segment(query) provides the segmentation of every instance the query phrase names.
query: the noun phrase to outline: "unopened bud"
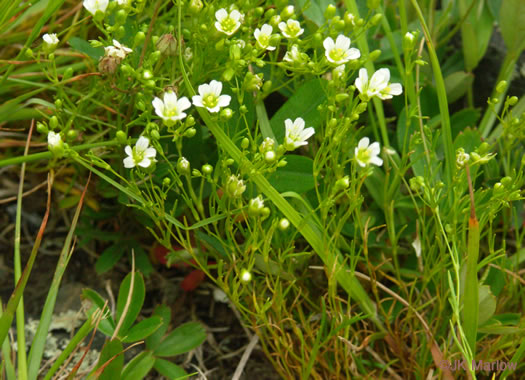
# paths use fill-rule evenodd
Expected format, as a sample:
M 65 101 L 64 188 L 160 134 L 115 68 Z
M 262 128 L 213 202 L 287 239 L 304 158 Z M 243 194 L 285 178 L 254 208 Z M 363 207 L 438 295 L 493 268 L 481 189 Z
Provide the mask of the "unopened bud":
M 157 42 L 156 45 L 157 50 L 164 56 L 175 56 L 177 52 L 177 47 L 178 43 L 176 39 L 171 33 L 167 33 L 167 34 L 162 35 Z

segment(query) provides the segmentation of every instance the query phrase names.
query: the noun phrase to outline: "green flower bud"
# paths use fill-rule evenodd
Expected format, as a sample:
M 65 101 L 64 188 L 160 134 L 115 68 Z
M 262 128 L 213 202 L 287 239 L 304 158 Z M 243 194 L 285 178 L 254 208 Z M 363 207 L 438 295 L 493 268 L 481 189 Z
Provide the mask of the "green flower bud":
M 149 59 L 149 60 L 152 64 L 157 62 L 159 59 L 161 55 L 161 52 L 158 50 L 157 50 L 150 54 Z
M 223 81 L 227 82 L 231 81 L 231 80 L 235 74 L 235 72 L 232 68 L 228 68 L 222 73 L 221 77 Z
M 403 40 L 403 49 L 406 51 L 410 51 L 414 48 L 416 41 L 416 37 L 414 33 L 408 32 L 404 35 Z
M 79 135 L 78 131 L 74 129 L 70 129 L 66 134 L 66 139 L 70 141 L 71 141 L 75 140 L 78 136 Z
M 264 153 L 264 158 L 267 163 L 271 163 L 275 161 L 276 157 L 276 155 L 274 151 L 268 151 Z
M 340 32 L 341 31 L 345 28 L 345 24 L 344 20 L 338 19 L 332 23 L 333 27 L 335 30 Z M 339 17 L 340 16 L 335 16 L 334 19 Z
M 203 4 L 201 0 L 191 0 L 190 3 L 189 7 L 190 13 L 195 15 L 199 13 L 203 7 Z
M 67 81 L 68 79 L 72 78 L 73 74 L 73 69 L 72 67 L 68 67 L 65 71 L 62 79 L 63 81 Z
M 510 176 L 506 176 L 501 179 L 501 184 L 506 188 L 511 187 L 513 182 L 511 177 Z
M 179 173 L 184 174 L 189 174 L 190 172 L 190 164 L 188 160 L 186 158 L 182 157 L 180 158 L 179 159 L 177 165 L 177 169 Z
M 379 7 L 380 3 L 380 0 L 367 0 L 367 7 L 371 10 L 373 10 Z
M 494 105 L 495 104 L 499 103 L 499 98 L 494 97 L 494 98 L 491 99 L 491 101 Z
M 332 19 L 335 15 L 337 11 L 337 9 L 333 4 L 329 4 L 325 10 L 324 15 L 325 20 L 327 20 Z
M 226 166 L 230 166 L 234 164 L 232 163 L 236 162 L 231 158 L 227 159 L 225 161 Z
M 229 108 L 225 108 L 220 111 L 219 116 L 221 121 L 225 122 L 229 120 L 233 117 L 233 111 Z
M 335 118 L 331 118 L 327 125 L 328 125 L 328 128 L 331 129 L 335 128 L 337 126 L 338 120 Z
M 335 96 L 335 99 L 337 103 L 341 103 L 345 101 L 349 98 L 349 95 L 346 93 L 340 93 Z
M 46 134 L 47 135 L 49 131 L 47 127 L 44 123 L 40 122 L 37 122 L 37 131 L 42 134 Z
M 249 139 L 245 137 L 241 142 L 241 148 L 244 150 L 248 149 L 249 145 Z
M 220 40 L 215 44 L 215 48 L 217 51 L 221 51 L 224 50 L 225 46 L 225 42 L 226 40 L 224 38 Z
M 380 23 L 383 16 L 381 13 L 376 13 L 370 20 L 370 24 L 373 26 L 375 26 Z
M 513 106 L 517 104 L 518 100 L 518 97 L 514 96 L 513 96 L 509 98 L 508 101 L 509 106 Z
M 127 135 L 124 131 L 120 130 L 116 132 L 116 138 L 119 143 L 119 144 L 123 145 L 127 144 Z
M 191 173 L 193 175 L 191 176 L 198 177 L 202 177 L 202 175 L 200 171 L 196 169 L 193 169 Z
M 58 118 L 56 116 L 52 116 L 49 120 L 49 125 L 51 129 L 56 129 L 58 125 Z
M 286 166 L 287 165 L 287 161 L 284 159 L 282 159 L 277 165 L 277 167 L 281 168 Z
M 27 48 L 25 51 L 24 55 L 28 58 L 33 58 L 34 56 L 34 54 L 32 50 L 33 49 Z
M 239 107 L 239 112 L 242 114 L 244 114 L 248 112 L 248 109 L 247 108 L 244 104 Z
M 123 9 L 121 9 L 116 12 L 116 14 L 115 19 L 117 23 L 118 24 L 123 25 L 126 21 L 127 16 L 127 12 Z
M 381 50 L 378 49 L 373 51 L 369 54 L 369 58 L 372 62 L 376 60 L 380 57 L 381 54 Z
M 504 92 L 506 90 L 507 86 L 507 82 L 503 80 L 499 82 L 496 87 L 496 92 L 500 94 Z
M 251 281 L 252 277 L 251 273 L 248 271 L 244 269 L 241 272 L 240 278 L 242 282 L 247 283 Z
M 336 181 L 335 186 L 335 190 L 338 191 L 343 190 L 348 188 L 350 184 L 350 181 L 349 176 L 345 176 Z
M 61 108 L 63 103 L 61 99 L 56 99 L 54 103 L 55 103 L 56 108 L 59 108 L 57 109 Z
M 201 169 L 203 173 L 204 173 L 208 175 L 210 175 L 213 171 L 213 166 L 212 166 L 208 164 L 204 164 Z
M 364 112 L 365 111 L 366 111 L 368 103 L 366 102 L 361 102 L 356 108 L 356 112 L 359 114 Z
M 269 208 L 268 207 L 264 207 L 261 211 L 261 216 L 263 219 L 267 218 L 270 214 L 271 212 Z
M 195 128 L 191 128 L 187 129 L 184 133 L 184 136 L 187 138 L 193 138 L 191 137 L 195 136 L 196 132 L 197 132 Z
M 133 46 L 135 47 L 141 44 L 143 44 L 144 41 L 146 36 L 145 37 L 145 33 L 141 31 L 140 31 L 135 35 L 134 40 Z
M 258 197 L 251 199 L 249 204 L 248 211 L 250 215 L 255 217 L 260 215 L 261 214 L 264 207 L 264 202 L 261 196 L 258 196 Z
M 160 134 L 158 130 L 156 129 L 155 129 L 150 132 L 150 137 L 154 140 L 159 140 L 160 138 Z
M 283 218 L 279 221 L 278 228 L 282 231 L 283 231 L 289 228 L 290 224 L 289 220 L 285 218 Z
M 355 26 L 355 16 L 351 13 L 347 11 L 346 13 L 345 11 L 344 17 L 345 27 L 349 28 Z
M 294 15 L 294 7 L 290 5 L 291 6 L 286 6 L 283 10 L 280 15 L 283 20 L 286 20 L 293 17 Z
M 421 176 L 417 176 L 415 177 L 411 177 L 409 181 L 410 187 L 413 191 L 418 192 L 425 187 L 425 182 L 423 177 Z
M 185 124 L 183 124 L 187 127 L 190 127 L 194 125 L 195 125 L 195 118 L 191 115 L 189 115 L 186 119 Z
M 171 179 L 169 177 L 165 177 L 162 182 L 163 184 L 163 186 L 168 187 L 171 183 Z

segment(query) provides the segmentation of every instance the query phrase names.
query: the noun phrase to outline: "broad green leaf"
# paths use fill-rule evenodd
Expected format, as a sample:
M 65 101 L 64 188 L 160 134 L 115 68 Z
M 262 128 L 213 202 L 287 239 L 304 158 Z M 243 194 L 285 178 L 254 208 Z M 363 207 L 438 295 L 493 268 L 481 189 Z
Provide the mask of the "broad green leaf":
M 271 185 L 274 186 L 277 191 L 281 192 L 294 191 L 299 193 L 303 193 L 314 188 L 315 185 L 313 175 L 313 160 L 304 156 L 292 155 L 286 155 L 285 158 L 288 163 L 285 167 L 277 169 L 268 179 Z
M 467 108 L 457 112 L 452 115 L 451 120 L 452 137 L 455 139 L 459 133 L 463 131 L 466 127 L 475 128 L 480 117 L 480 110 L 472 108 Z
M 302 11 L 305 17 L 310 19 L 318 26 L 322 25 L 325 21 L 324 17 L 324 13 L 329 4 L 336 5 L 336 1 L 326 0 L 297 0 L 297 4 Z
M 98 379 L 101 380 L 112 380 L 120 378 L 121 371 L 124 365 L 124 355 L 122 354 L 123 348 L 122 342 L 118 339 L 109 340 L 105 343 L 101 353 L 95 370 L 102 367 L 106 363 L 110 360 L 112 361 L 107 365 Z
M 123 340 L 124 343 L 130 343 L 142 340 L 154 333 L 158 329 L 160 328 L 163 323 L 162 318 L 157 316 L 153 316 L 143 320 L 130 328 L 127 335 Z
M 152 316 L 157 316 L 161 318 L 162 322 L 161 326 L 156 330 L 151 335 L 146 338 L 145 342 L 148 349 L 155 349 L 162 339 L 168 328 L 171 320 L 171 309 L 164 305 L 158 305 L 155 309 Z
M 156 370 L 163 376 L 170 380 L 181 379 L 185 379 L 190 376 L 182 368 L 175 364 L 169 361 L 162 359 L 158 358 L 155 360 L 154 369 Z
M 144 351 L 136 356 L 128 363 L 124 369 L 120 378 L 122 380 L 142 380 L 150 371 L 152 369 L 155 362 L 155 358 L 151 351 Z
M 85 54 L 93 59 L 93 60 L 98 61 L 104 54 L 104 49 L 101 47 L 95 48 L 91 46 L 89 42 L 77 37 L 71 37 L 68 42 L 73 49 Z
M 128 330 L 135 321 L 141 310 L 145 296 L 145 287 L 143 278 L 141 272 L 136 272 L 135 274 L 133 290 L 131 294 L 131 300 L 125 316 L 122 315 L 130 293 L 131 279 L 132 273 L 129 273 L 122 282 L 119 290 L 115 320 L 117 321 L 117 325 L 121 317 L 125 318 L 118 333 L 120 337 L 127 335 Z
M 155 355 L 159 357 L 169 357 L 185 353 L 197 347 L 205 341 L 206 337 L 206 332 L 202 326 L 196 322 L 188 322 L 178 327 L 164 338 L 154 351 Z
M 496 309 L 496 300 L 495 296 L 491 292 L 489 286 L 485 285 L 479 285 L 479 310 L 478 325 L 482 325 L 491 318 L 494 313 Z
M 499 26 L 505 43 L 508 50 L 517 54 L 523 50 L 525 46 L 525 1 L 521 0 L 503 0 L 501 6 L 499 16 Z
M 477 1 L 477 2 L 464 21 L 461 28 L 463 43 L 462 45 L 463 49 L 466 71 L 471 72 L 477 66 L 480 60 L 484 55 L 488 46 L 492 32 L 494 19 L 487 5 L 485 5 L 485 1 Z M 463 17 L 469 8 L 472 0 L 459 0 L 460 16 Z
M 479 131 L 476 129 L 472 129 L 468 128 L 463 131 L 459 133 L 454 142 L 455 149 L 462 148 L 468 153 L 474 151 L 481 143 L 481 137 Z
M 122 244 L 118 243 L 110 246 L 104 250 L 97 260 L 95 264 L 95 269 L 98 274 L 102 274 L 113 268 L 114 266 L 120 259 L 124 253 L 124 248 L 125 248 Z
M 467 90 L 471 85 L 474 79 L 473 75 L 462 71 L 458 71 L 449 75 L 445 79 L 445 85 L 448 99 L 450 103 L 452 103 L 460 98 L 465 94 Z
M 137 269 L 147 277 L 152 273 L 153 273 L 154 269 L 148 256 L 144 249 L 134 240 L 132 246 L 135 252 L 135 258 Z
M 283 142 L 285 134 L 285 120 L 290 118 L 293 122 L 298 117 L 304 118 L 306 124 L 305 127 L 312 127 L 317 130 L 321 122 L 320 114 L 317 108 L 326 98 L 325 92 L 322 87 L 324 80 L 318 79 L 313 79 L 303 84 L 295 93 L 273 116 L 270 122 L 274 135 L 279 143 Z

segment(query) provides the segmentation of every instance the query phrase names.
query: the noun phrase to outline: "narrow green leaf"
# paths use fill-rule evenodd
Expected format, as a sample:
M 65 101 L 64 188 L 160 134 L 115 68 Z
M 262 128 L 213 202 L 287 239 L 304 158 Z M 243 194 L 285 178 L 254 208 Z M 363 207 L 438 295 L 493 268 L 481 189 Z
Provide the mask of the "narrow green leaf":
M 145 339 L 146 347 L 150 349 L 154 350 L 161 341 L 169 326 L 171 319 L 171 309 L 164 305 L 158 305 L 155 309 L 152 316 L 157 316 L 161 318 L 162 322 L 161 326 L 149 336 Z
M 95 269 L 98 274 L 102 274 L 113 268 L 115 264 L 119 261 L 123 254 L 124 254 L 125 248 L 122 244 L 116 244 L 112 245 L 105 249 L 102 253 L 97 260 L 95 264 Z
M 444 79 L 447 96 L 449 102 L 452 103 L 462 97 L 466 93 L 468 88 L 472 85 L 474 79 L 473 75 L 462 71 L 458 71 L 453 73 L 449 75 Z
M 144 378 L 149 372 L 152 369 L 155 362 L 155 358 L 151 351 L 144 351 L 135 357 L 128 363 L 124 369 L 120 378 L 122 380 L 140 380 Z
M 185 353 L 197 347 L 205 341 L 206 337 L 206 332 L 202 325 L 196 322 L 188 322 L 178 327 L 164 338 L 154 351 L 155 355 L 159 357 L 169 357 Z
M 135 273 L 134 285 L 131 296 L 131 301 L 123 322 L 119 331 L 118 335 L 122 337 L 127 335 L 128 330 L 135 321 L 141 310 L 144 302 L 145 294 L 145 286 L 143 276 L 139 271 Z M 131 273 L 129 273 L 122 282 L 119 290 L 115 320 L 119 321 L 122 316 L 130 291 L 131 279 Z
M 504 40 L 508 50 L 517 54 L 525 47 L 525 1 L 521 0 L 503 0 L 501 6 L 499 14 L 499 26 Z
M 126 336 L 123 340 L 124 343 L 130 343 L 139 341 L 144 339 L 154 333 L 158 329 L 160 328 L 163 323 L 162 318 L 157 316 L 153 316 L 143 320 L 130 328 Z
M 169 361 L 162 359 L 158 358 L 155 360 L 154 369 L 156 370 L 163 376 L 171 380 L 176 380 L 174 379 L 180 380 L 188 378 L 190 376 L 182 368 L 175 364 Z
M 91 46 L 89 42 L 77 37 L 71 37 L 68 42 L 73 49 L 78 51 L 81 53 L 85 54 L 90 57 L 94 60 L 97 61 L 104 55 L 104 51 L 103 47 L 95 48 Z
M 101 353 L 96 367 L 94 371 L 100 368 L 106 363 L 111 360 L 111 362 L 105 366 L 103 371 L 98 380 L 110 380 L 119 379 L 124 363 L 123 347 L 122 343 L 118 338 L 113 340 L 107 340 L 103 348 Z

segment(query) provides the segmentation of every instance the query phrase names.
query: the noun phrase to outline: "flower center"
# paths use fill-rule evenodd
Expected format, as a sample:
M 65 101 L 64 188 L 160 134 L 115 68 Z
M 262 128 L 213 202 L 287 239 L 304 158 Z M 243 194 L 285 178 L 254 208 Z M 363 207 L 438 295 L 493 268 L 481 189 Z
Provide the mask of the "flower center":
M 144 159 L 145 155 L 145 151 L 143 150 L 141 150 L 136 147 L 134 147 L 132 153 L 133 153 L 132 155 L 134 162 L 138 164 L 139 163 Z
M 343 49 L 339 48 L 333 48 L 330 52 L 329 54 L 332 59 L 337 62 L 342 60 L 344 58 L 345 52 Z
M 169 117 L 178 116 L 179 113 L 176 107 L 174 107 L 170 109 L 166 109 L 164 113 L 166 117 Z
M 298 33 L 300 30 L 300 28 L 295 24 L 288 24 L 286 30 L 287 28 L 287 34 L 293 37 L 295 37 Z
M 218 102 L 218 97 L 214 94 L 211 93 L 204 96 L 202 102 L 205 107 L 209 108 L 213 108 L 217 106 Z
M 371 157 L 370 153 L 368 149 L 361 149 L 358 151 L 357 158 L 358 160 L 364 163 L 369 163 Z
M 221 26 L 224 31 L 229 33 L 233 33 L 236 29 L 236 21 L 229 16 L 227 17 L 221 21 Z
M 264 34 L 260 34 L 258 40 L 259 44 L 263 47 L 267 47 L 269 44 L 270 37 L 268 35 Z

